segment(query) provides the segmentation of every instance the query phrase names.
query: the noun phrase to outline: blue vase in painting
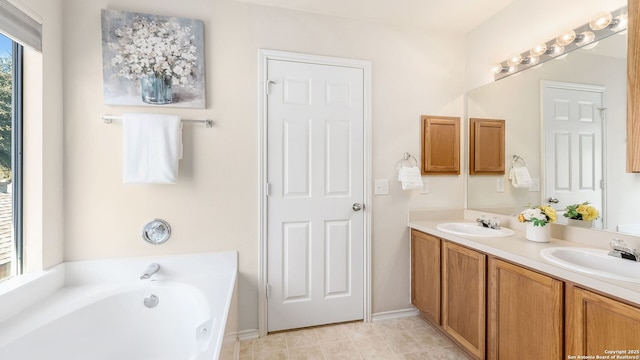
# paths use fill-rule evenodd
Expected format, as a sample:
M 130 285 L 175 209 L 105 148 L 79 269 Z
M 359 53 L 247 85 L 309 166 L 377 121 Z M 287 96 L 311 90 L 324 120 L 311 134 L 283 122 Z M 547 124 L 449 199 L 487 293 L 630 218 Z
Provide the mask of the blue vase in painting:
M 164 74 L 155 74 L 155 73 L 141 78 L 141 94 L 143 102 L 156 105 L 169 104 L 173 102 L 172 81 L 172 77 Z

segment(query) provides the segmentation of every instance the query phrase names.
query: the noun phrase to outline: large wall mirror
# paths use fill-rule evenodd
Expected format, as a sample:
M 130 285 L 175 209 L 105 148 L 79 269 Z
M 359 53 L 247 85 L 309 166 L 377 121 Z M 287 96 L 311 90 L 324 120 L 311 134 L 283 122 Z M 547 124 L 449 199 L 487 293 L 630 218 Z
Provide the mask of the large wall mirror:
M 532 179 L 539 179 L 539 188 L 514 188 L 506 176 L 487 176 L 477 175 L 468 177 L 468 208 L 505 214 L 517 214 L 525 205 L 547 203 L 552 196 L 560 201 L 553 206 L 560 211 L 568 204 L 589 201 L 597 207 L 602 216 L 593 226 L 613 231 L 634 232 L 635 225 L 640 229 L 640 216 L 636 210 L 640 200 L 640 174 L 626 173 L 626 33 L 612 35 L 602 40 L 593 48 L 576 50 L 561 57 L 471 91 L 467 94 L 467 118 L 505 119 L 506 123 L 505 165 L 508 174 L 514 154 L 524 159 Z M 549 136 L 550 116 L 563 116 L 569 112 L 576 113 L 584 120 L 585 128 L 571 130 L 578 134 L 572 141 L 572 148 L 560 137 Z M 576 92 L 580 96 L 587 96 L 587 100 L 577 99 L 577 108 L 566 108 L 554 99 L 554 91 Z M 558 191 L 549 185 L 554 178 L 557 183 L 559 176 L 574 184 L 569 192 Z M 497 181 L 504 180 L 504 192 L 498 192 Z

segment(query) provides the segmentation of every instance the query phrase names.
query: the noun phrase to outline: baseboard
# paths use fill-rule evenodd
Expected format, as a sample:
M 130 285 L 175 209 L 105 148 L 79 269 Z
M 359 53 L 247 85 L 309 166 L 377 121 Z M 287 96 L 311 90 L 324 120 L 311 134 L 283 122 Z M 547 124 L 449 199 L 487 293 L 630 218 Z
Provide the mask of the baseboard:
M 397 319 L 416 316 L 419 314 L 418 310 L 414 308 L 408 308 L 406 309 L 382 312 L 372 314 L 372 322 Z
M 240 331 L 235 334 L 240 341 L 246 340 L 257 339 L 259 338 L 259 330 L 257 329 L 247 329 L 249 330 L 244 330 Z
M 389 311 L 385 311 L 377 313 L 371 315 L 371 322 L 399 319 L 405 318 L 407 317 L 418 316 L 418 310 L 415 308 L 410 308 L 408 309 L 397 310 Z
M 372 322 L 397 319 L 410 317 L 417 316 L 419 313 L 417 309 L 413 308 L 408 308 L 406 309 L 382 312 L 372 314 Z M 245 340 L 258 339 L 259 337 L 259 329 L 249 329 L 240 331 L 234 334 L 241 341 Z

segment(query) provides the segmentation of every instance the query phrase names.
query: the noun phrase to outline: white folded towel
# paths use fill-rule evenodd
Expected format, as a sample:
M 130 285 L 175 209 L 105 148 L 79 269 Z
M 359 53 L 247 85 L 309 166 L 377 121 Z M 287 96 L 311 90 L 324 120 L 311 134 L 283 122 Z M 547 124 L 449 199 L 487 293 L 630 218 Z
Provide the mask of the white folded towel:
M 178 163 L 182 155 L 182 125 L 180 117 L 169 115 L 133 113 L 122 114 L 123 130 L 123 183 L 146 183 L 169 184 L 175 183 L 178 175 Z
M 421 189 L 423 186 L 423 184 L 419 168 L 415 166 L 411 167 L 405 167 L 401 167 L 398 175 L 398 179 L 402 184 L 402 189 L 404 190 L 417 189 Z
M 527 168 L 523 166 L 524 167 L 512 167 L 509 174 L 509 179 L 512 181 L 512 185 L 517 188 L 530 188 L 533 184 L 533 183 Z

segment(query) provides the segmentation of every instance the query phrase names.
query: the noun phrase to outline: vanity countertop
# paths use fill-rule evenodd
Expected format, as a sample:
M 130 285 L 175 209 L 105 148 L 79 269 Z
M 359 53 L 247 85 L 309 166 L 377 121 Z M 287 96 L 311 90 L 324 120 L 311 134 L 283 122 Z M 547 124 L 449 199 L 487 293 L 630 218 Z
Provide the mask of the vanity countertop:
M 570 270 L 552 263 L 543 258 L 540 253 L 543 249 L 553 247 L 590 247 L 583 244 L 552 238 L 549 243 L 539 243 L 526 240 L 524 232 L 515 229 L 515 235 L 509 237 L 491 238 L 485 238 L 455 235 L 441 231 L 436 228 L 438 224 L 448 222 L 474 222 L 460 218 L 452 218 L 447 220 L 443 219 L 435 220 L 409 220 L 409 227 L 467 247 L 529 268 L 549 275 L 556 278 L 574 283 L 633 303 L 640 306 L 640 283 L 630 282 L 610 279 L 593 275 L 586 274 Z

